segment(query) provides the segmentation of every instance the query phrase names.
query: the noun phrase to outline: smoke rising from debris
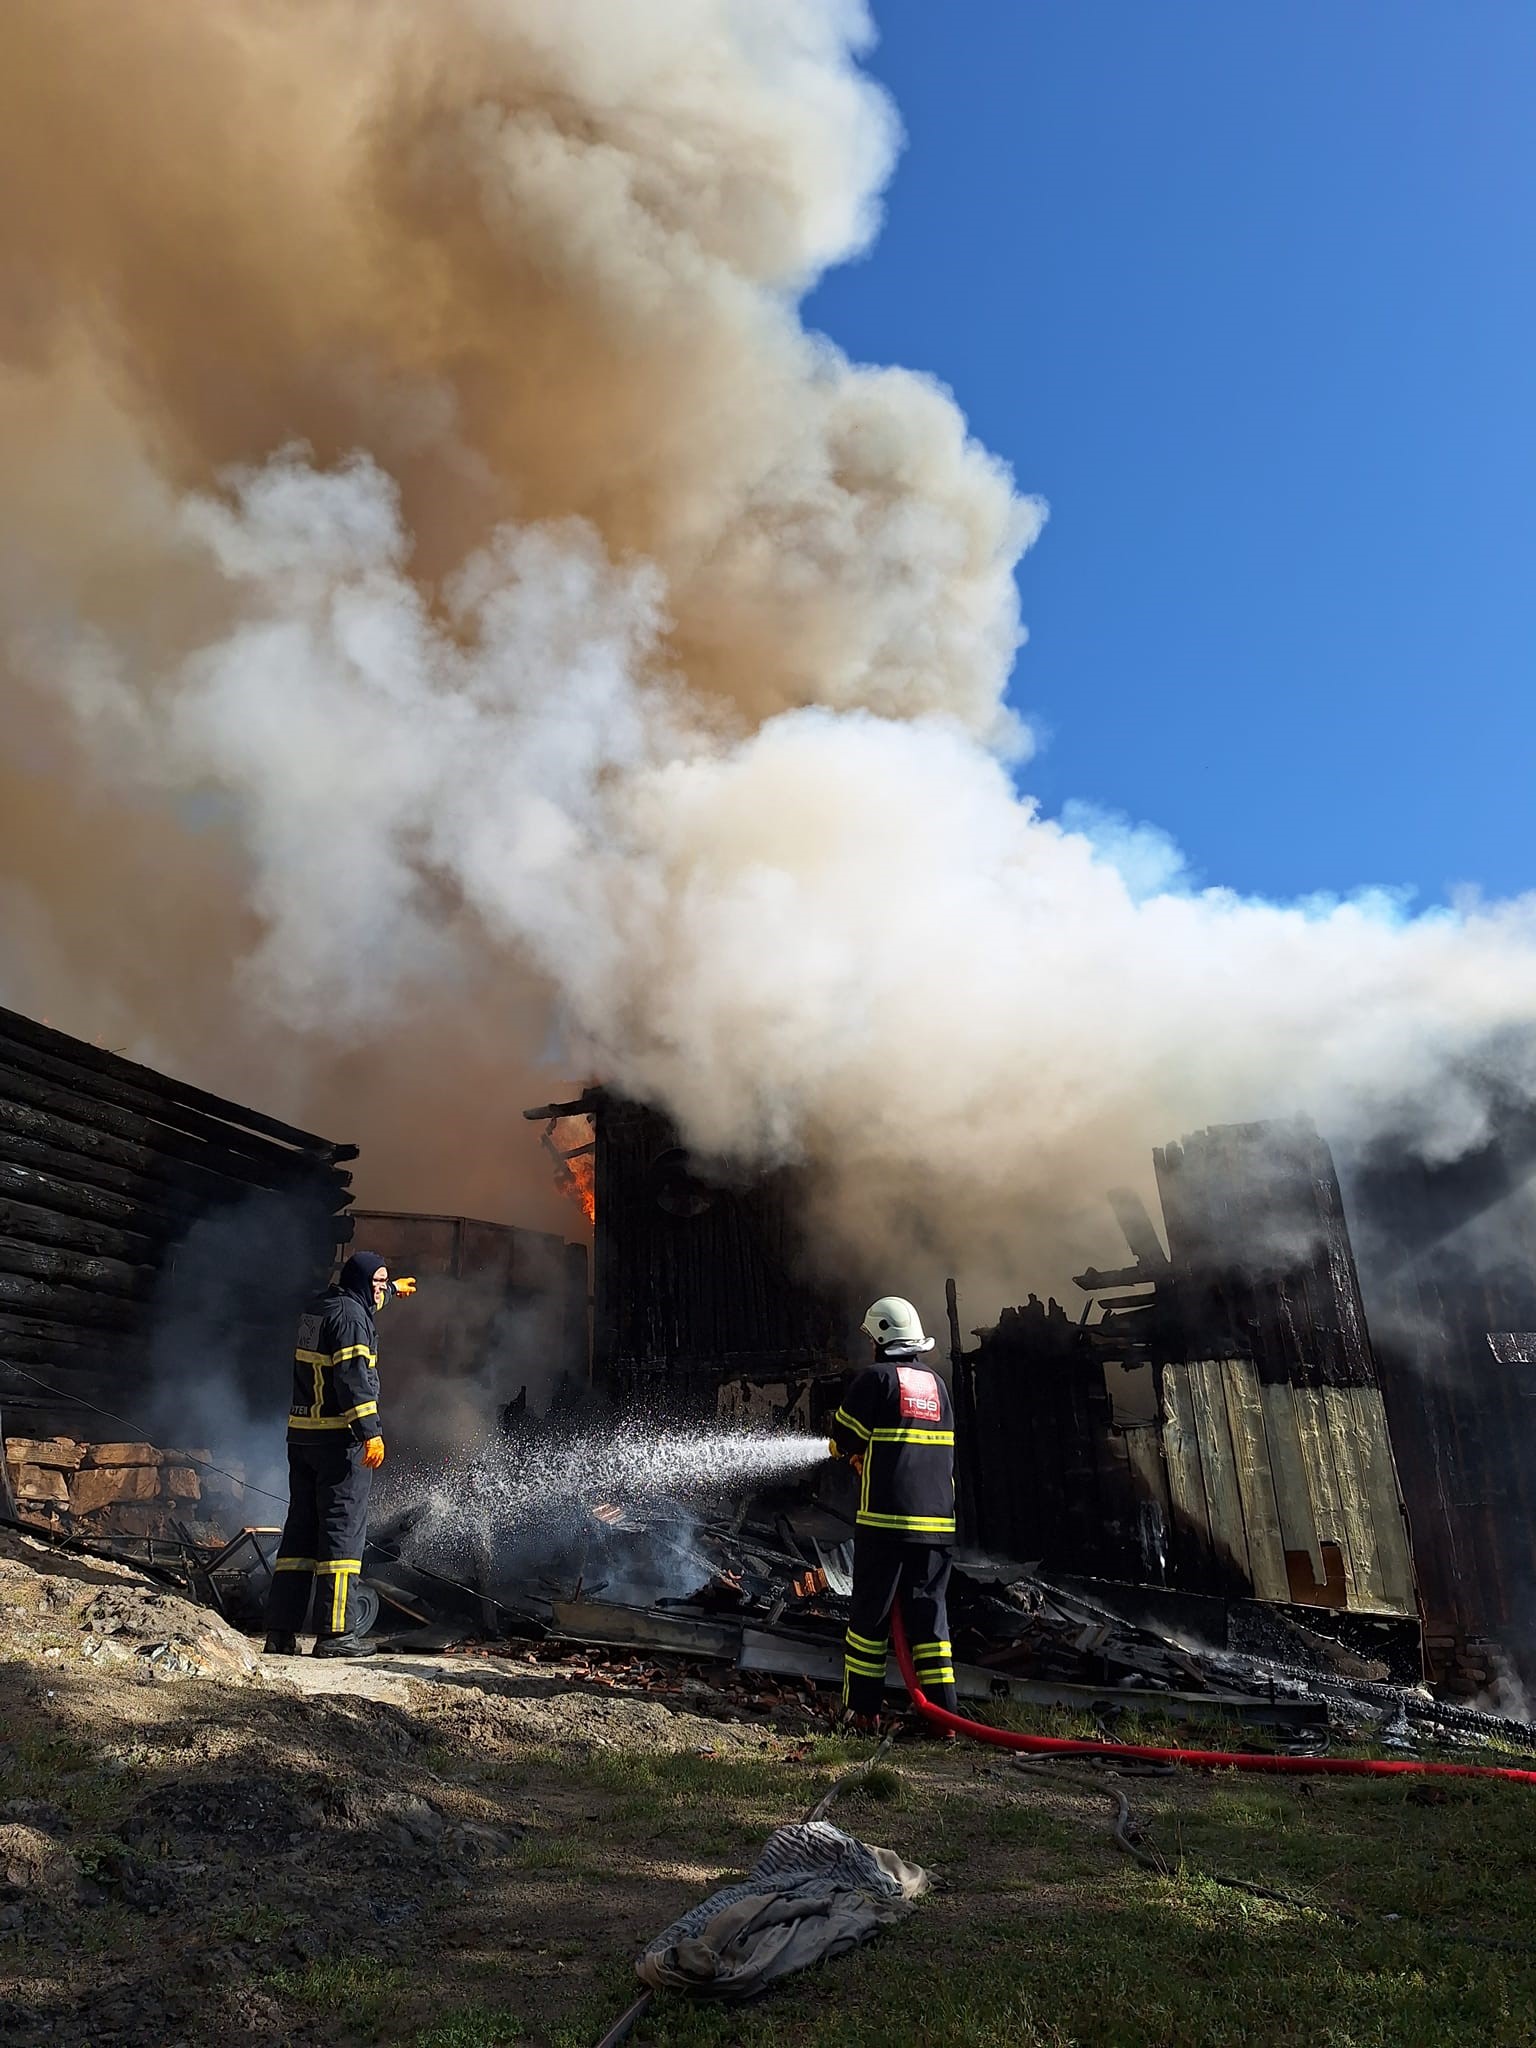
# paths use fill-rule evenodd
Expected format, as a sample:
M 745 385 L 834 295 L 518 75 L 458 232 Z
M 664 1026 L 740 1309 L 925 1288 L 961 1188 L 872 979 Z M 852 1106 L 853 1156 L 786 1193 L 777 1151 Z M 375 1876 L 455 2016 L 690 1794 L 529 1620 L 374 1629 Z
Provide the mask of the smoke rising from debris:
M 1185 887 L 1160 838 L 1079 811 L 1076 830 L 1042 819 L 1011 778 L 1029 743 L 1002 701 L 1020 630 L 1012 571 L 1043 519 L 930 380 L 851 364 L 797 322 L 798 295 L 871 238 L 898 135 L 894 113 L 855 65 L 870 28 L 861 1 L 336 0 L 185 11 L 18 0 L 0 25 L 0 169 L 30 200 L 0 221 L 0 618 L 13 743 L 0 767 L 4 998 L 364 1142 L 371 1200 L 506 1213 L 518 1108 L 548 1092 L 541 1058 L 663 1104 L 701 1152 L 819 1164 L 833 1230 L 885 1262 L 1076 1257 L 1082 1217 L 1176 1130 L 1303 1109 L 1344 1136 L 1420 1104 L 1419 1142 L 1443 1155 L 1481 1136 L 1485 1048 L 1524 1042 L 1536 1010 L 1536 906 L 1528 900 L 1412 919 L 1390 896 L 1282 907 Z M 1529 1094 L 1536 1056 L 1504 1052 L 1502 1078 Z

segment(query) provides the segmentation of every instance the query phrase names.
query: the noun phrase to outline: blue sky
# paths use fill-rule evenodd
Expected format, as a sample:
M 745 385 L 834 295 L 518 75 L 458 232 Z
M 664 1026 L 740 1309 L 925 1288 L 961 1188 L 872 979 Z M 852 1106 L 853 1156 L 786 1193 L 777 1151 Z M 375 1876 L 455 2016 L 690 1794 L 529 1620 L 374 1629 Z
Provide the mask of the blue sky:
M 806 315 L 856 357 L 927 369 L 952 388 L 978 435 L 1051 505 L 1051 522 L 1019 575 L 1030 638 L 1012 692 L 1049 739 L 1022 779 L 1050 811 L 1084 797 L 1170 830 L 1203 880 L 1283 896 L 1376 883 L 1409 884 L 1428 902 L 1467 882 L 1500 896 L 1536 885 L 1532 763 L 1536 729 L 1536 4 L 1491 0 L 873 0 L 882 39 L 868 66 L 895 94 L 908 136 L 875 252 L 824 281 Z

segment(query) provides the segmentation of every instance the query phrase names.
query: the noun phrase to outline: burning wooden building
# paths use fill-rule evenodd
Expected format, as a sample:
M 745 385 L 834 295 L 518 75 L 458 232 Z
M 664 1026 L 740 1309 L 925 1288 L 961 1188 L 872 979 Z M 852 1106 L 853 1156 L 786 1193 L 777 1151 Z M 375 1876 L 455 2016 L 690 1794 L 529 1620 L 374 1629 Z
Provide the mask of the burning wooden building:
M 859 1310 L 814 1274 L 803 1230 L 803 1188 L 791 1172 L 735 1174 L 721 1162 L 695 1163 L 664 1115 L 595 1089 L 579 1099 L 526 1112 L 547 1124 L 550 1147 L 567 1167 L 579 1161 L 594 1220 L 592 1377 L 594 1386 L 613 1399 L 653 1410 L 715 1411 L 812 1421 L 847 1374 Z M 573 1142 L 556 1142 L 563 1129 Z

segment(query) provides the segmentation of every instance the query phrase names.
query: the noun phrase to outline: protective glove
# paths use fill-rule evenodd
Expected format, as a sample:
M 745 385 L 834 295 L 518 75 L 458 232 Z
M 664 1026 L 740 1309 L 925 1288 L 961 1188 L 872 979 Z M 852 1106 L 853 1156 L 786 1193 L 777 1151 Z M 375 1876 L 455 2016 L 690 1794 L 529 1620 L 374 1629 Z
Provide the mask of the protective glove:
M 373 1471 L 383 1466 L 385 1458 L 385 1443 L 382 1437 L 375 1436 L 368 1439 L 364 1446 L 364 1465 Z
M 864 1463 L 864 1455 L 860 1453 L 851 1455 L 849 1459 L 850 1466 L 856 1476 L 862 1478 Z
M 827 1444 L 828 1454 L 832 1459 L 839 1459 L 842 1455 L 841 1449 L 835 1439 L 828 1439 Z
M 409 1277 L 398 1277 L 391 1282 L 391 1290 L 393 1294 L 401 1298 L 410 1298 L 417 1292 L 417 1282 L 415 1278 Z

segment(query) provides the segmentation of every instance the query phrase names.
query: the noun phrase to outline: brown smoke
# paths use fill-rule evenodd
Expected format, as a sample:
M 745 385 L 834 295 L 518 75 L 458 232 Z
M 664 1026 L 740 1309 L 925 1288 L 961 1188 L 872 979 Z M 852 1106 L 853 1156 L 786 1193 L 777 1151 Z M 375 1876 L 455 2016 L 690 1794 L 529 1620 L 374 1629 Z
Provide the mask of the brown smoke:
M 1525 903 L 1412 922 L 1390 899 L 1284 907 L 1189 891 L 1154 835 L 1042 823 L 1009 782 L 1003 692 L 1020 634 L 1012 569 L 1041 522 L 938 387 L 902 372 L 854 367 L 798 324 L 798 294 L 874 232 L 895 119 L 854 63 L 869 27 L 859 0 L 230 0 L 198 9 L 152 0 L 17 0 L 0 14 L 0 173 L 23 199 L 0 216 L 0 619 L 10 743 L 0 764 L 1 997 L 366 1145 L 369 1201 L 535 1217 L 507 1162 L 537 1158 L 516 1114 L 564 1073 L 596 1070 L 670 1108 L 700 1147 L 744 1157 L 808 1157 L 828 1170 L 836 1231 L 885 1261 L 895 1287 L 965 1250 L 994 1271 L 1061 1271 L 1108 1182 L 1128 1178 L 1152 1144 L 1199 1122 L 1311 1109 L 1330 1130 L 1424 1104 L 1419 1136 L 1443 1154 L 1479 1135 L 1480 1093 L 1453 1080 L 1492 1043 L 1528 1045 L 1536 1007 L 1536 917 Z

